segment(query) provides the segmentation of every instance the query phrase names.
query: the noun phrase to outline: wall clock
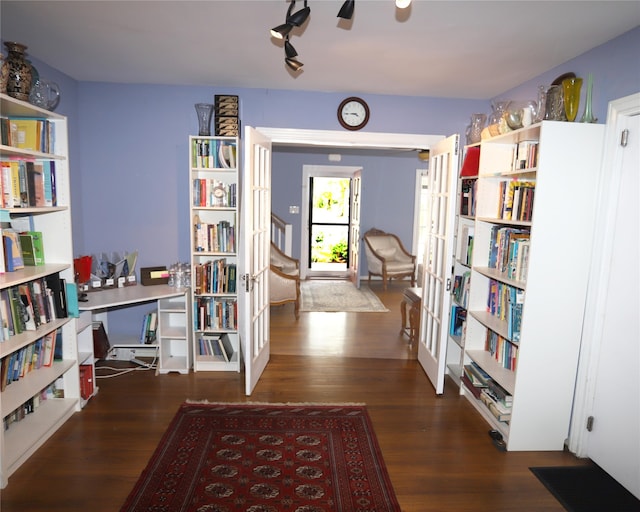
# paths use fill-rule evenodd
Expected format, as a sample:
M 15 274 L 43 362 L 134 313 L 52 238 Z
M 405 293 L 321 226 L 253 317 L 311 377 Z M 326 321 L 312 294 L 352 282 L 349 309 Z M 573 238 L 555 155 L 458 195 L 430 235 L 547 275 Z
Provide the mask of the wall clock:
M 363 99 L 356 97 L 350 97 L 343 100 L 340 104 L 337 112 L 338 120 L 342 127 L 348 130 L 358 130 L 364 127 L 368 122 L 370 113 L 368 105 Z

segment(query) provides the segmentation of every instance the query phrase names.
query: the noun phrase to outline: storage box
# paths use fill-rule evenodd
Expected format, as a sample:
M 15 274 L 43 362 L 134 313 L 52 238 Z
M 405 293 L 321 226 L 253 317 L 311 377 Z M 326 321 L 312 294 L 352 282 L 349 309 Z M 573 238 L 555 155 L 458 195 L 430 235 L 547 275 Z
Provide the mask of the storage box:
M 141 283 L 146 286 L 151 285 L 167 284 L 169 277 L 169 273 L 166 267 L 144 267 L 140 269 L 141 279 Z

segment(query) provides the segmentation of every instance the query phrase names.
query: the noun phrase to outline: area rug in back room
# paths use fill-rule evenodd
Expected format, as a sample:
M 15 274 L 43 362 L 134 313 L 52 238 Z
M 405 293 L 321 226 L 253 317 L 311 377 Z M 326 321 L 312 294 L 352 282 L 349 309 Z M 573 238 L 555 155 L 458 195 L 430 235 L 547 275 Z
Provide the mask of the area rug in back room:
M 310 280 L 301 282 L 301 306 L 300 311 L 341 312 L 387 312 L 388 310 L 372 290 L 362 284 L 359 290 L 351 281 L 329 280 Z
M 122 508 L 120 512 L 165 511 L 206 512 L 280 512 L 349 512 L 362 511 L 395 512 L 400 510 L 366 407 L 362 405 L 342 404 L 323 405 L 311 404 L 188 403 L 181 406 Z

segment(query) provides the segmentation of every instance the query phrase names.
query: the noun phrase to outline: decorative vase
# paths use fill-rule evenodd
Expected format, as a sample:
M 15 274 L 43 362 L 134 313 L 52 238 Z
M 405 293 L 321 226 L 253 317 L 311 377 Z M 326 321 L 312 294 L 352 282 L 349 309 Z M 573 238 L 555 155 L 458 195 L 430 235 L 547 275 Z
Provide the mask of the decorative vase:
M 470 128 L 468 136 L 468 141 L 471 145 L 477 143 L 481 141 L 481 133 L 483 128 L 484 128 L 487 117 L 484 113 L 476 113 L 471 115 L 471 121 Z
M 4 42 L 8 52 L 7 60 L 8 64 L 8 73 L 6 91 L 8 95 L 20 100 L 28 101 L 31 87 L 32 77 L 32 73 L 31 66 L 25 58 L 25 54 L 26 46 L 16 42 Z
M 559 85 L 551 85 L 547 90 L 546 97 L 545 120 L 562 121 L 566 121 L 563 94 L 563 88 Z
M 536 110 L 536 114 L 534 118 L 533 122 L 538 123 L 545 119 L 546 112 L 547 96 L 547 87 L 541 84 L 538 88 L 538 94 Z
M 569 122 L 573 122 L 577 115 L 580 99 L 580 95 L 582 83 L 582 78 L 574 77 L 576 78 L 568 78 L 562 81 L 563 92 L 564 96 L 564 106 L 566 117 Z
M 212 104 L 200 103 L 196 103 L 195 107 L 197 114 L 199 126 L 198 136 L 210 136 L 210 126 L 213 109 L 214 105 Z
M 597 118 L 594 117 L 592 111 L 592 96 L 593 78 L 591 73 L 589 73 L 587 81 L 587 87 L 585 103 L 585 109 L 582 117 L 580 122 L 587 123 L 593 123 L 597 122 Z
M 0 78 L 0 93 L 6 94 L 7 90 L 7 86 L 9 71 L 9 62 L 5 59 L 4 55 L 0 54 L 1 71 Z
M 491 104 L 492 108 L 492 112 L 489 116 L 488 121 L 488 125 L 498 124 L 502 119 L 508 108 L 511 102 L 510 100 L 494 100 Z

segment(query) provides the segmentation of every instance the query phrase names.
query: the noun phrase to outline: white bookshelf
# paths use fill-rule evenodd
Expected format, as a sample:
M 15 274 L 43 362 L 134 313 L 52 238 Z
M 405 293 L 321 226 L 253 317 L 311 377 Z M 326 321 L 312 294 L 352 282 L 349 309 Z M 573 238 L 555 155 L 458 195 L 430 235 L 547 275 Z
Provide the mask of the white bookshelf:
M 239 261 L 237 249 L 239 244 L 238 220 L 240 192 L 238 167 L 239 141 L 237 137 L 217 136 L 189 136 L 190 217 L 191 267 L 191 303 L 193 308 L 191 317 L 192 333 L 193 371 L 240 371 L 240 350 L 238 330 L 238 288 L 237 269 Z M 211 235 L 205 241 L 197 228 L 198 222 L 201 227 L 207 225 L 220 231 L 222 223 L 226 223 L 234 236 L 234 243 L 226 244 L 221 241 L 228 240 L 229 231 L 219 236 L 217 246 Z M 215 354 L 211 349 L 212 343 L 206 342 L 220 336 L 227 336 L 233 349 L 227 360 L 214 346 Z M 215 266 L 218 272 L 228 272 L 235 268 L 235 278 L 229 277 L 229 285 L 217 286 L 218 280 L 203 271 L 208 265 L 210 270 Z
M 54 361 L 51 366 L 32 370 L 19 379 L 5 385 L 1 393 L 0 407 L 3 420 L 14 416 L 14 410 L 23 409 L 25 403 L 33 403 L 38 406 L 19 421 L 12 421 L 0 434 L 0 482 L 2 487 L 6 486 L 12 473 L 26 460 L 75 412 L 81 410 L 78 350 L 75 318 L 57 318 L 41 325 L 35 330 L 28 330 L 0 342 L 0 360 L 9 361 L 12 355 L 28 347 L 48 333 L 58 330 L 62 333 L 62 359 Z M 0 145 L 1 160 L 18 159 L 22 160 L 39 159 L 55 161 L 57 206 L 12 208 L 2 210 L 3 222 L 18 226 L 27 226 L 30 230 L 42 232 L 46 264 L 22 269 L 0 275 L 0 289 L 6 289 L 57 274 L 69 283 L 74 283 L 67 127 L 66 117 L 0 94 L 0 109 L 3 117 L 22 117 L 46 119 L 52 124 L 55 135 L 55 143 L 52 151 L 48 153 Z M 42 391 L 55 384 L 58 389 L 64 389 L 64 398 L 41 399 Z
M 485 405 L 463 385 L 461 391 L 491 425 L 502 433 L 507 450 L 562 450 L 568 434 L 581 338 L 590 259 L 584 256 L 591 253 L 598 171 L 600 166 L 603 131 L 603 125 L 547 121 L 481 142 L 476 215 L 474 225 L 474 247 L 464 352 L 464 365 L 474 361 L 514 398 L 509 423 L 497 421 Z M 508 341 L 519 351 L 515 370 L 508 369 L 487 350 L 485 344 L 488 330 L 508 338 L 507 322 L 487 313 L 490 279 L 524 292 L 520 339 Z M 489 266 L 491 231 L 494 226 L 530 230 L 530 248 L 527 274 L 520 280 L 509 278 Z M 519 180 L 535 181 L 535 193 L 531 220 L 509 220 L 498 217 L 500 181 Z M 522 141 L 538 141 L 537 163 L 514 171 L 514 151 Z

